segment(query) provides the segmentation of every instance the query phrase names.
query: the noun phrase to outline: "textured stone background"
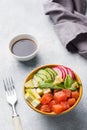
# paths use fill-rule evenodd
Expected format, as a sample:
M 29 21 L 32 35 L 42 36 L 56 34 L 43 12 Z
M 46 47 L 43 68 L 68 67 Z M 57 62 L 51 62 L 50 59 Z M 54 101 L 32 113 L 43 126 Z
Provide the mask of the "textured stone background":
M 86 130 L 87 128 L 87 59 L 85 59 L 77 54 L 72 54 L 65 49 L 62 45 L 55 33 L 53 27 L 53 26 L 48 17 L 44 15 L 44 13 L 43 4 L 44 0 L 0 0 L 0 130 L 13 130 L 14 128 L 12 122 L 11 113 L 11 109 L 8 105 L 6 101 L 4 89 L 2 79 L 8 76 L 12 75 L 14 78 L 14 80 L 18 97 L 18 99 L 17 110 L 21 118 L 22 126 L 23 126 L 23 130 Z M 23 83 L 26 76 L 31 70 L 41 65 L 47 64 L 51 64 L 49 63 L 58 64 L 62 64 L 71 68 L 75 71 L 77 72 L 81 79 L 83 84 L 83 96 L 80 103 L 78 105 L 74 110 L 69 113 L 64 115 L 65 116 L 53 117 L 49 117 L 41 115 L 30 109 L 26 104 L 23 97 Z M 18 34 L 30 34 L 36 37 L 37 40 L 40 47 L 38 54 L 34 59 L 28 62 L 24 63 L 19 62 L 14 59 L 10 54 L 9 52 L 8 45 L 11 39 Z

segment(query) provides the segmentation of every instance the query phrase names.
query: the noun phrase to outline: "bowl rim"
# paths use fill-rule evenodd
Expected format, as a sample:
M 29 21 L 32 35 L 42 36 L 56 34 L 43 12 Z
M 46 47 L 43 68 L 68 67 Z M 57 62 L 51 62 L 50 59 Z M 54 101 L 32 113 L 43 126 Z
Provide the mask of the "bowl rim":
M 79 96 L 75 104 L 68 109 L 58 114 L 54 113 L 51 113 L 43 112 L 36 108 L 32 106 L 32 104 L 28 102 L 25 98 L 24 93 L 25 95 L 25 88 L 23 84 L 23 95 L 24 99 L 28 106 L 34 110 L 35 111 L 43 115 L 54 116 L 58 116 L 69 112 L 75 108 L 78 104 L 80 101 L 81 100 L 83 91 L 82 82 L 80 78 L 77 73 L 73 71 L 75 75 L 76 80 L 80 82 L 81 84 L 79 91 Z M 41 66 L 40 66 L 34 69 L 29 73 L 28 74 L 25 79 L 24 81 L 24 85 L 28 80 L 28 79 L 32 79 L 30 78 L 29 77 L 33 77 L 34 72 L 35 74 L 39 69 L 47 67 L 51 66 L 49 67 L 60 65 L 62 64 L 46 64 Z M 63 66 L 64 66 L 64 65 L 63 64 Z M 32 75 L 32 76 L 31 76 L 31 75 Z
M 20 58 L 25 59 L 33 56 L 37 53 L 39 49 L 39 45 L 38 42 L 35 37 L 29 34 L 21 34 L 16 36 L 10 41 L 9 46 L 9 50 L 12 55 L 16 58 Z M 16 42 L 19 40 L 23 40 L 24 39 L 28 39 L 33 41 L 36 46 L 36 50 L 31 54 L 26 56 L 20 56 L 16 55 L 11 51 L 12 47 L 15 43 Z

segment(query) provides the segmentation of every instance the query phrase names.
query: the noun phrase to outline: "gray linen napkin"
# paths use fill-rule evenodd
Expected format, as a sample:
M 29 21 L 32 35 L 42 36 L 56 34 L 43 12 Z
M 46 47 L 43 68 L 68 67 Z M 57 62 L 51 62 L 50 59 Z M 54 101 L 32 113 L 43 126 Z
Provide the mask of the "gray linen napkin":
M 86 58 L 87 58 L 87 17 L 85 16 L 86 8 L 86 0 L 47 0 L 45 4 L 44 5 L 45 13 L 50 16 L 51 19 L 54 25 L 54 28 L 63 45 L 70 51 L 73 52 L 78 52 L 78 53 Z

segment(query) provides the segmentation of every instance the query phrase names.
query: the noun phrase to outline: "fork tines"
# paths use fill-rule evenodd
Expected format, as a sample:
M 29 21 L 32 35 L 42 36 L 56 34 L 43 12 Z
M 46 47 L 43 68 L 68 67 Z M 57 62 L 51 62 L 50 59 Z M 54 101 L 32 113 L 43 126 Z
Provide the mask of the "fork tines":
M 15 90 L 14 83 L 12 77 L 8 78 L 5 78 L 7 79 L 3 80 L 5 91 L 14 91 Z

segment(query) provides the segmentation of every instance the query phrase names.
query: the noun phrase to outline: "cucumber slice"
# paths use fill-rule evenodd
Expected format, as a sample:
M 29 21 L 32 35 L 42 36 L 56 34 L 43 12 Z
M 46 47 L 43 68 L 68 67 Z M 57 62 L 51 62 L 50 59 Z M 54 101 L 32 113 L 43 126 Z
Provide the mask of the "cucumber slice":
M 30 94 L 36 99 L 40 99 L 41 98 L 39 94 L 37 93 L 36 89 L 27 89 L 26 92 Z
M 43 93 L 45 93 L 43 94 L 51 92 L 51 89 L 49 88 L 45 88 L 47 89 L 43 89 Z
M 43 89 L 37 88 L 36 90 L 39 95 L 42 95 L 43 93 Z
M 35 74 L 33 78 L 33 80 L 34 80 L 38 83 L 42 82 L 43 81 L 41 77 L 36 74 Z
M 35 98 L 30 94 L 28 93 L 25 94 L 25 99 L 31 103 Z
M 40 104 L 40 100 L 34 98 L 31 94 L 27 93 L 25 95 L 25 99 L 32 104 L 32 106 L 36 107 Z
M 35 107 L 37 107 L 40 103 L 40 101 L 36 99 L 35 99 L 30 103 Z
M 33 79 L 32 79 L 28 81 L 23 85 L 27 88 L 34 88 Z

